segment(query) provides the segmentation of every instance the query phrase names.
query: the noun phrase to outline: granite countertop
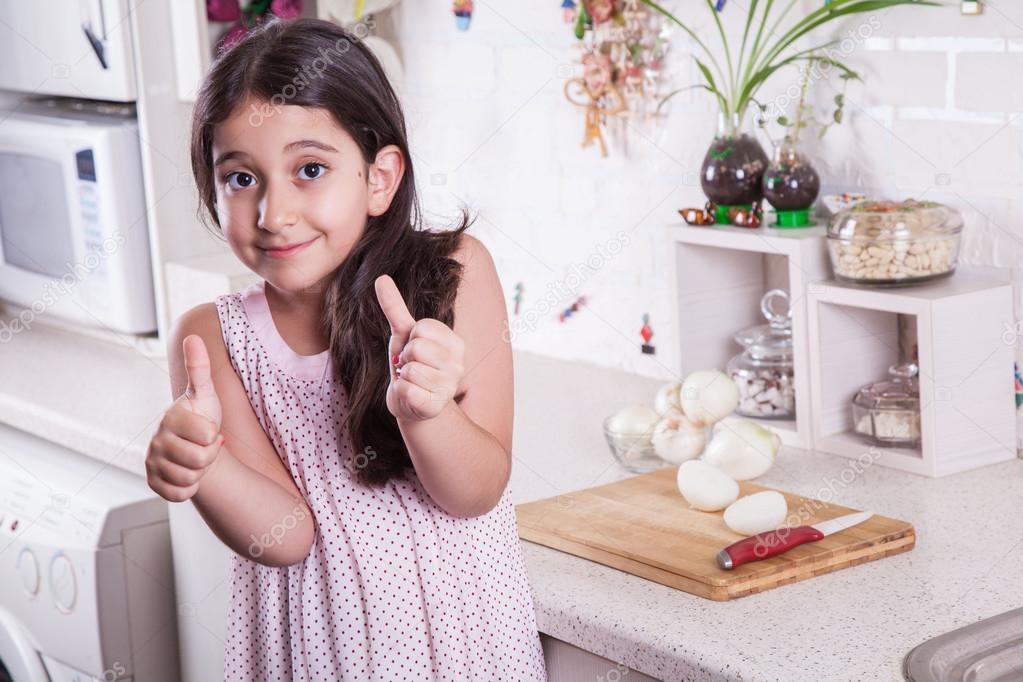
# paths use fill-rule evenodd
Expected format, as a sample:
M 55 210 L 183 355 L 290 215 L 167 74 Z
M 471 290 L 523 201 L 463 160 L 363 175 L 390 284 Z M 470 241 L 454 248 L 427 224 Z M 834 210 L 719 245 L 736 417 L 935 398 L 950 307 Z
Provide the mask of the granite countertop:
M 910 552 L 838 571 L 729 602 L 713 602 L 530 542 L 522 542 L 540 631 L 662 680 L 900 680 L 902 656 L 922 640 L 1023 605 L 1023 518 L 1017 506 L 1023 489 L 1023 461 L 1016 460 L 941 479 L 929 479 L 873 465 L 856 474 L 847 458 L 783 448 L 774 468 L 755 482 L 908 521 L 916 527 L 917 546 Z M 142 476 L 146 446 L 171 398 L 165 360 L 140 354 L 128 344 L 113 343 L 38 324 L 0 343 L 0 420 Z M 631 477 L 612 461 L 599 426 L 603 417 L 629 402 L 649 402 L 661 381 L 527 353 L 515 352 L 516 418 L 511 492 L 518 504 Z
M 662 680 L 828 681 L 859 680 L 872 682 L 902 680 L 901 658 L 923 640 L 1023 605 L 1023 460 L 1015 460 L 939 479 L 931 479 L 822 453 L 783 448 L 774 467 L 756 483 L 908 521 L 914 525 L 917 537 L 914 550 L 727 602 L 714 602 L 527 541 L 523 543 L 540 631 Z M 602 417 L 633 401 L 649 403 L 660 381 L 543 357 L 516 355 L 516 422 L 512 487 L 518 503 L 611 482 L 631 475 L 614 465 L 599 427 Z M 555 401 L 568 399 L 569 390 L 579 406 L 559 411 Z

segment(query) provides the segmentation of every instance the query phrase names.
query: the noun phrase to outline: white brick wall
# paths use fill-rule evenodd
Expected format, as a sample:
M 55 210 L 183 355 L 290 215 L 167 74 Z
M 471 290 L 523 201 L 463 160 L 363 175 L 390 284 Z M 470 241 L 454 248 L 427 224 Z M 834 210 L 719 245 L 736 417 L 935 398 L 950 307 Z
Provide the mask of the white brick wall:
M 474 230 L 495 256 L 511 309 L 515 282 L 526 285 L 521 310 L 531 317 L 513 336 L 516 348 L 667 378 L 678 371 L 667 270 L 670 256 L 661 226 L 676 219 L 675 208 L 703 203 L 697 173 L 715 126 L 716 115 L 710 98 L 696 91 L 674 98 L 665 119 L 652 128 L 633 123 L 627 139 L 610 138 L 611 158 L 601 159 L 596 148 L 581 149 L 583 114 L 564 99 L 561 88 L 577 57 L 570 28 L 562 23 L 557 0 L 479 1 L 470 31 L 456 32 L 447 2 L 405 0 L 394 13 L 394 32 L 408 71 L 403 95 L 412 132 L 414 159 L 428 214 L 449 215 L 464 201 L 480 215 Z M 865 79 L 848 87 L 847 121 L 810 145 L 828 191 L 860 190 L 896 198 L 911 196 L 947 201 L 965 211 L 964 261 L 971 263 L 1023 268 L 1023 1 L 987 0 L 984 16 L 962 17 L 956 7 L 906 8 L 850 19 L 832 30 L 832 36 L 846 39 L 847 60 Z M 678 34 L 669 62 L 676 87 L 697 82 L 687 39 Z M 583 278 L 572 274 L 621 230 L 629 242 Z M 710 19 L 703 7 L 674 1 L 709 42 L 716 42 Z M 657 355 L 639 353 L 641 315 L 650 312 Z M 588 307 L 562 325 L 556 315 L 579 295 L 587 295 Z M 741 29 L 742 4 L 730 3 L 722 16 L 733 36 Z M 835 93 L 836 81 L 813 92 L 823 115 Z M 784 73 L 761 94 L 767 101 L 790 85 Z M 820 0 L 803 0 L 805 8 L 820 7 Z

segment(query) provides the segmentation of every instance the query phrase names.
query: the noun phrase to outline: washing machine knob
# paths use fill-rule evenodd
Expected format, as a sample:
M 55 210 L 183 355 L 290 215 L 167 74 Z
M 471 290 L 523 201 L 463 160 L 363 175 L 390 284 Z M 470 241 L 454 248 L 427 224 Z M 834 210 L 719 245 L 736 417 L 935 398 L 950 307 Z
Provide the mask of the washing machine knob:
M 49 580 L 50 589 L 55 606 L 63 613 L 71 613 L 74 607 L 77 595 L 77 588 L 74 567 L 69 558 L 63 552 L 59 551 L 52 558 L 50 563 Z
M 29 597 L 33 597 L 38 593 L 40 581 L 40 576 L 38 562 L 35 555 L 30 548 L 24 546 L 19 553 L 17 561 L 17 571 L 21 579 L 22 585 Z

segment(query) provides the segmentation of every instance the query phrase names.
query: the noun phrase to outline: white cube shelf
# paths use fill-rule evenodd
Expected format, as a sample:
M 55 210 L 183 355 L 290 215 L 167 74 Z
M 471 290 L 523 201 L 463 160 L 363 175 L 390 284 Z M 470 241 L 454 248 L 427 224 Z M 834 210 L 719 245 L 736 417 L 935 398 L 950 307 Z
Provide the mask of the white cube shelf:
M 950 278 L 918 286 L 889 289 L 870 288 L 827 281 L 811 283 L 807 289 L 812 437 L 815 450 L 856 458 L 868 455 L 878 464 L 934 478 L 1017 457 L 1013 375 L 1013 347 L 1002 340 L 1003 327 L 1012 317 L 1012 289 L 1008 282 L 962 268 Z M 916 327 L 921 405 L 921 443 L 919 448 L 890 448 L 871 444 L 853 431 L 851 399 L 862 386 L 888 376 L 888 366 L 911 358 L 899 357 L 898 316 L 905 315 Z
M 728 360 L 743 350 L 732 338 L 741 329 L 766 322 L 760 310 L 761 297 L 771 288 L 782 288 L 790 294 L 792 314 L 796 416 L 794 420 L 756 420 L 778 432 L 784 444 L 804 449 L 811 447 L 809 356 L 807 342 L 806 288 L 809 283 L 829 276 L 824 227 L 785 229 L 765 227 L 753 229 L 730 226 L 690 226 L 680 222 L 669 224 L 667 229 L 675 248 L 673 263 L 682 374 L 701 369 L 714 368 L 724 370 Z

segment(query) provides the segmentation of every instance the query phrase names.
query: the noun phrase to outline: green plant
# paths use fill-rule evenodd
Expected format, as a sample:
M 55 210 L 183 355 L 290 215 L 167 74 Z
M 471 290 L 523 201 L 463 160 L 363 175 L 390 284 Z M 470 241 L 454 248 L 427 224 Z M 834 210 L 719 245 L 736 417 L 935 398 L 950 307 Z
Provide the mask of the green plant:
M 798 20 L 784 32 L 777 36 L 781 24 L 799 0 L 789 0 L 779 12 L 771 13 L 785 0 L 750 0 L 739 50 L 735 59 L 713 0 L 703 0 L 713 16 L 724 54 L 724 68 L 705 42 L 688 26 L 653 0 L 641 0 L 690 35 L 708 62 L 696 57 L 696 63 L 705 82 L 678 90 L 665 97 L 662 103 L 679 92 L 694 88 L 704 89 L 713 94 L 728 122 L 736 115 L 741 118 L 765 82 L 781 68 L 802 63 L 816 63 L 838 68 L 845 75 L 855 73 L 838 60 L 820 53 L 840 41 L 834 40 L 800 50 L 793 48 L 795 42 L 820 26 L 845 16 L 887 9 L 902 5 L 936 6 L 940 4 L 931 0 L 832 0 Z
M 814 107 L 806 101 L 810 83 L 815 80 L 812 71 L 815 63 L 809 62 L 800 69 L 799 90 L 799 97 L 793 118 L 789 118 L 785 112 L 775 114 L 768 111 L 769 107 L 753 98 L 752 102 L 758 107 L 757 125 L 768 135 L 774 145 L 778 144 L 767 128 L 767 123 L 772 121 L 784 130 L 783 143 L 787 145 L 795 145 L 798 141 L 801 131 L 813 124 L 820 128 L 819 137 L 822 139 L 832 125 L 841 124 L 844 114 L 845 96 L 845 88 L 849 80 L 860 80 L 859 74 L 850 70 L 841 71 L 840 76 L 843 82 L 843 91 L 833 96 L 834 110 L 826 120 L 819 120 L 814 114 Z

